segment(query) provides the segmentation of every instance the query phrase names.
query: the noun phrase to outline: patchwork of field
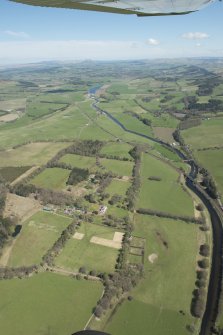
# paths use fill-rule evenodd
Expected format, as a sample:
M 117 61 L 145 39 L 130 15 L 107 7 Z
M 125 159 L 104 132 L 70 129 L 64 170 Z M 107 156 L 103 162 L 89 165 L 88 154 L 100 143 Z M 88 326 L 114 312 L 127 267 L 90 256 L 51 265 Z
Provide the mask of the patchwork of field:
M 93 243 L 91 240 L 93 237 L 97 237 L 109 240 L 113 240 L 116 230 L 106 227 L 98 225 L 86 223 L 82 223 L 80 229 L 79 227 L 78 232 L 84 235 L 81 240 L 74 238 L 69 240 L 63 250 L 60 254 L 56 259 L 56 265 L 60 267 L 68 269 L 74 271 L 78 271 L 80 267 L 85 267 L 88 271 L 93 270 L 100 272 L 105 272 L 110 273 L 114 271 L 115 266 L 118 255 L 118 250 L 109 246 L 106 246 Z
M 0 139 L 0 148 L 7 149 L 19 144 L 30 141 L 34 142 L 43 141 L 65 140 L 86 139 L 92 139 L 109 140 L 113 139 L 113 136 L 104 131 L 91 121 L 90 124 L 88 117 L 82 113 L 82 111 L 76 106 L 72 106 L 63 111 L 53 114 L 46 118 L 41 118 L 33 120 L 26 115 L 12 123 L 1 126 Z
M 179 167 L 188 172 L 189 167 L 171 150 L 142 136 L 126 132 L 124 128 L 143 135 L 159 138 L 170 143 L 174 142 L 172 134 L 180 122 L 177 118 L 190 117 L 193 113 L 188 106 L 188 97 L 197 97 L 199 103 L 209 104 L 209 99 L 222 99 L 222 85 L 217 84 L 222 74 L 204 68 L 205 61 L 192 60 L 186 64 L 163 63 L 142 61 L 106 63 L 90 62 L 57 65 L 49 64 L 31 66 L 1 71 L 0 94 L 0 174 L 10 185 L 12 192 L 13 181 L 29 168 L 33 169 L 44 168 L 29 182 L 41 188 L 59 191 L 68 190 L 67 181 L 71 170 L 60 168 L 45 168 L 46 163 L 62 149 L 71 145 L 74 140 L 99 140 L 105 142 L 97 158 L 66 153 L 58 162 L 82 169 L 89 169 L 90 174 L 112 172 L 114 176 L 109 185 L 101 183 L 98 190 L 98 181 L 90 178 L 85 182 L 69 187 L 71 206 L 57 205 L 58 215 L 41 210 L 43 205 L 31 195 L 23 198 L 8 192 L 4 212 L 5 216 L 16 215 L 22 223 L 22 230 L 3 247 L 0 266 L 18 267 L 40 264 L 43 256 L 54 244 L 75 217 L 81 224 L 72 237 L 66 241 L 58 256 L 54 260 L 56 274 L 49 271 L 26 278 L 0 281 L 0 316 L 2 332 L 6 335 L 14 335 L 15 331 L 20 335 L 34 335 L 45 334 L 64 335 L 71 334 L 85 327 L 103 291 L 101 283 L 89 280 L 77 280 L 67 276 L 79 272 L 112 273 L 116 271 L 116 264 L 122 245 L 123 233 L 120 229 L 128 223 L 134 226 L 126 260 L 131 272 L 135 270 L 133 264 L 143 265 L 144 273 L 137 286 L 124 295 L 133 299 L 126 299 L 113 312 L 110 308 L 100 320 L 95 318 L 90 325 L 114 335 L 188 335 L 190 330 L 187 326 L 194 325 L 194 335 L 199 333 L 200 319 L 192 318 L 190 309 L 192 296 L 195 286 L 199 245 L 206 237 L 195 224 L 153 216 L 137 214 L 137 209 L 143 208 L 159 212 L 164 212 L 177 216 L 196 216 L 193 199 L 180 182 Z M 202 120 L 201 125 L 180 132 L 200 163 L 213 175 L 221 193 L 223 189 L 222 142 L 223 117 L 220 113 L 202 112 L 197 114 Z M 125 195 L 131 185 L 134 162 L 129 152 L 136 144 L 144 144 L 140 171 L 141 185 L 133 213 L 127 210 L 129 200 Z M 94 101 L 87 93 L 89 89 L 103 87 L 97 94 L 97 104 L 123 124 L 123 128 L 102 111 L 93 107 Z M 202 84 L 217 74 L 212 94 L 202 96 Z M 102 205 L 107 206 L 105 213 L 99 213 Z M 112 304 L 120 292 L 117 287 Z M 117 228 L 104 226 L 104 222 Z
M 56 167 L 54 168 L 48 168 L 33 178 L 30 182 L 32 184 L 38 187 L 56 190 L 61 190 L 65 188 L 66 186 L 66 182 L 68 179 L 70 172 L 70 170 L 58 168 Z
M 15 335 L 15 324 L 16 326 L 16 334 L 29 334 L 36 335 L 43 334 L 66 335 L 83 329 L 91 315 L 93 308 L 100 297 L 102 292 L 102 285 L 97 282 L 81 280 L 79 281 L 65 276 L 49 273 L 42 273 L 23 280 L 18 279 L 6 280 L 0 282 L 0 289 L 1 299 L 0 303 L 1 317 L 1 330 L 3 334 L 11 335 Z
M 216 183 L 221 196 L 223 196 L 223 149 L 211 149 L 213 150 L 196 151 L 196 156 L 201 165 L 207 169 L 213 177 Z
M 193 208 L 193 203 L 191 198 L 178 182 L 179 175 L 178 172 L 164 162 L 157 159 L 147 154 L 143 154 L 142 158 L 141 169 L 141 185 L 138 202 L 138 208 L 146 208 L 151 209 L 157 211 L 161 211 L 173 214 L 180 215 L 188 215 L 193 216 L 194 209 Z M 160 178 L 160 181 L 148 179 L 154 177 Z
M 59 216 L 57 215 L 45 212 L 38 212 L 30 218 L 22 225 L 22 229 L 16 240 L 14 245 L 8 262 L 8 266 L 12 266 L 16 267 L 21 266 L 26 266 L 34 264 L 38 264 L 41 262 L 41 258 L 60 236 L 62 231 L 72 222 L 71 218 Z
M 195 321 L 190 313 L 190 307 L 196 274 L 196 260 L 195 256 L 198 251 L 197 238 L 198 227 L 196 225 L 184 223 L 185 222 L 139 215 L 136 215 L 134 235 L 145 239 L 144 270 L 144 278 L 139 284 L 131 293 L 133 297 L 132 301 L 125 301 L 117 310 L 107 325 L 106 331 L 112 334 L 121 335 L 134 335 L 139 332 L 142 335 L 153 334 L 160 335 L 165 333 L 167 335 L 180 334 L 184 335 L 188 334 L 186 326 L 194 323 Z M 152 254 L 156 254 L 157 257 L 152 264 L 148 258 Z M 185 239 L 186 236 L 190 237 Z
M 18 148 L 1 151 L 0 167 L 17 166 L 21 166 L 40 165 L 44 164 L 49 160 L 60 150 L 68 146 L 68 143 L 56 142 L 55 143 L 51 142 L 38 142 L 36 143 L 31 143 L 18 147 Z

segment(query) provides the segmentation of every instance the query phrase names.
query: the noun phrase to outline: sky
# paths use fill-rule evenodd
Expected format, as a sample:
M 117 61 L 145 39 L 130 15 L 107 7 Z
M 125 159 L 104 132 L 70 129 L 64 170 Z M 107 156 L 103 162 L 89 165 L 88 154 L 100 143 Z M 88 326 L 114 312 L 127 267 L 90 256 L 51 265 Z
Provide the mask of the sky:
M 218 1 L 199 11 L 191 14 L 180 16 L 154 17 L 138 17 L 134 15 L 124 15 L 75 10 L 36 7 L 13 3 L 7 0 L 0 0 L 0 65 L 56 60 L 72 61 L 89 59 L 96 60 L 150 59 L 163 58 L 194 57 L 223 57 L 223 2 Z

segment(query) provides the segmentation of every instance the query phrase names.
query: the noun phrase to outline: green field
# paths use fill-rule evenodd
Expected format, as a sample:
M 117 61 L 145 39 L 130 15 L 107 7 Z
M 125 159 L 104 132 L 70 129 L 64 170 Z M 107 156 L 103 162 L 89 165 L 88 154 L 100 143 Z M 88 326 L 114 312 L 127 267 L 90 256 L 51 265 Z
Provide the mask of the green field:
M 115 232 L 115 230 L 107 227 L 91 224 L 83 223 L 77 232 L 84 234 L 83 240 L 78 240 L 73 238 L 69 240 L 65 247 L 56 260 L 56 265 L 74 271 L 78 271 L 80 267 L 84 266 L 88 271 L 93 270 L 100 272 L 106 272 L 108 273 L 113 272 L 118 254 L 118 250 L 114 249 L 110 247 L 98 245 L 90 242 L 91 238 L 95 236 L 106 239 L 112 240 Z
M 109 193 L 111 196 L 115 194 L 122 195 L 120 196 L 125 196 L 127 190 L 130 186 L 131 185 L 130 182 L 126 181 L 113 179 L 112 181 L 106 189 L 106 193 Z
M 100 157 L 100 162 L 102 166 L 103 166 L 109 171 L 110 171 L 119 176 L 132 176 L 133 162 L 127 161 L 121 161 L 113 159 L 101 158 Z
M 133 299 L 131 302 L 125 301 L 117 310 L 115 314 L 107 325 L 106 330 L 112 334 L 121 335 L 134 335 L 137 333 L 141 335 L 147 335 L 149 334 L 160 335 L 164 334 L 169 335 L 177 334 L 184 335 L 188 334 L 186 326 L 192 324 L 194 321 L 190 314 L 190 307 L 196 274 L 195 270 L 196 266 L 196 254 L 198 251 L 197 238 L 198 226 L 191 224 L 189 225 L 183 222 L 164 219 L 160 219 L 156 217 L 143 216 L 137 215 L 135 225 L 134 236 L 142 237 L 146 239 L 146 243 L 144 259 L 145 273 L 143 279 L 139 284 L 131 293 Z M 154 253 L 159 257 L 153 263 L 149 263 L 148 256 Z M 179 312 L 183 310 L 184 316 Z M 184 236 L 190 236 L 187 240 Z
M 45 164 L 49 160 L 60 150 L 64 148 L 69 145 L 68 143 L 52 142 L 39 142 L 35 143 L 32 143 L 21 146 L 15 149 L 1 151 L 0 167 L 15 166 L 23 166 L 38 165 Z
M 172 214 L 187 215 L 193 216 L 193 203 L 191 197 L 182 189 L 181 185 L 177 181 L 179 176 L 177 172 L 171 167 L 165 163 L 147 154 L 143 154 L 142 158 L 141 169 L 141 186 L 139 196 L 138 204 L 138 208 L 148 208 L 156 211 L 160 211 L 167 212 Z M 156 181 L 147 179 L 152 176 L 155 176 L 161 178 L 161 181 Z
M 38 212 L 25 222 L 20 233 L 17 237 L 14 245 L 8 262 L 8 266 L 12 266 L 16 267 L 21 266 L 26 266 L 34 264 L 39 264 L 42 257 L 46 252 L 54 243 L 59 237 L 64 229 L 72 222 L 72 218 L 63 217 L 45 212 Z
M 66 186 L 66 182 L 69 176 L 70 172 L 70 170 L 58 168 L 54 167 L 56 168 L 48 168 L 46 169 L 38 175 L 33 178 L 30 182 L 32 184 L 38 187 L 49 189 L 60 190 L 65 188 Z
M 80 280 L 80 281 L 64 276 L 48 273 L 35 275 L 30 278 L 21 280 L 19 279 L 6 280 L 0 282 L 0 289 L 1 299 L 0 303 L 1 317 L 1 333 L 7 335 L 23 335 L 27 334 L 34 335 L 46 334 L 63 335 L 67 335 L 83 329 L 91 315 L 92 310 L 100 296 L 102 291 L 102 287 L 98 282 Z
M 202 166 L 206 168 L 210 173 L 213 177 L 216 182 L 217 186 L 218 189 L 222 197 L 223 195 L 223 149 L 211 149 L 213 150 L 196 151 L 195 155 Z
M 132 146 L 126 143 L 122 143 L 112 142 L 113 143 L 108 143 L 105 145 L 103 147 L 100 152 L 101 154 L 105 154 L 109 156 L 118 156 L 121 158 L 125 158 L 132 159 L 132 158 L 129 153 L 129 152 L 132 148 Z
M 83 156 L 74 154 L 67 154 L 61 158 L 60 161 L 70 165 L 73 167 L 77 167 L 83 169 L 89 169 L 91 172 L 92 168 L 94 171 L 96 167 L 96 158 L 94 157 Z
M 0 134 L 0 148 L 7 149 L 19 144 L 30 141 L 38 142 L 39 141 L 44 141 L 86 139 L 94 139 L 109 140 L 113 138 L 113 137 L 93 123 L 91 120 L 90 124 L 86 115 L 76 106 L 74 107 L 69 107 L 66 111 L 62 111 L 53 114 L 46 118 L 42 118 L 33 120 L 27 116 L 21 117 L 15 122 L 0 126 L 1 131 Z
M 204 120 L 200 126 L 195 127 L 182 131 L 183 138 L 184 138 L 186 143 L 192 146 L 193 149 L 208 148 L 210 147 L 221 146 L 223 141 L 223 131 L 222 133 L 223 125 L 223 118 L 213 118 L 208 120 Z

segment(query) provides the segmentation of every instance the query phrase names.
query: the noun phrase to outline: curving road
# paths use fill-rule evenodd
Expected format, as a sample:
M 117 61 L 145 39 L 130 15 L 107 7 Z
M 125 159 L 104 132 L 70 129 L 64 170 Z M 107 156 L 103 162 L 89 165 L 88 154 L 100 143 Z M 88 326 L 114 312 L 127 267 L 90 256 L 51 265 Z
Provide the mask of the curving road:
M 223 231 L 221 217 L 219 213 L 220 209 L 198 184 L 195 183 L 195 179 L 197 175 L 198 171 L 198 167 L 194 161 L 189 159 L 186 155 L 179 150 L 160 140 L 154 138 L 126 128 L 121 122 L 108 112 L 98 107 L 97 104 L 99 101 L 94 97 L 95 102 L 91 105 L 95 110 L 106 115 L 114 122 L 118 125 L 125 131 L 132 134 L 145 138 L 149 139 L 149 140 L 171 148 L 180 158 L 184 160 L 188 160 L 188 164 L 190 165 L 191 169 L 189 174 L 186 178 L 186 184 L 188 188 L 192 191 L 199 197 L 206 207 L 210 215 L 212 225 L 213 239 L 212 262 L 209 283 L 208 290 L 206 307 L 205 312 L 202 319 L 201 327 L 199 335 L 210 335 L 215 323 L 217 315 L 221 287 L 223 263 L 222 260 L 222 242 Z M 88 93 L 95 94 L 98 88 L 97 89 Z

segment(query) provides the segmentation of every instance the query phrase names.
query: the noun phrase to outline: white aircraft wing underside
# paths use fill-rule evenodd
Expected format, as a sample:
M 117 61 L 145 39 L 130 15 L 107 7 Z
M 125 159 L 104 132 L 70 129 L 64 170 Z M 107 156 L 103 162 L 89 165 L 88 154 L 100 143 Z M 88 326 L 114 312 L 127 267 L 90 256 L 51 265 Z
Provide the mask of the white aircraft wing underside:
M 215 1 L 216 0 L 9 0 L 14 2 L 18 2 L 31 5 L 53 7 L 67 8 L 80 9 L 100 11 L 118 13 L 128 14 L 147 15 L 165 15 L 184 14 L 192 12 L 197 10 Z

